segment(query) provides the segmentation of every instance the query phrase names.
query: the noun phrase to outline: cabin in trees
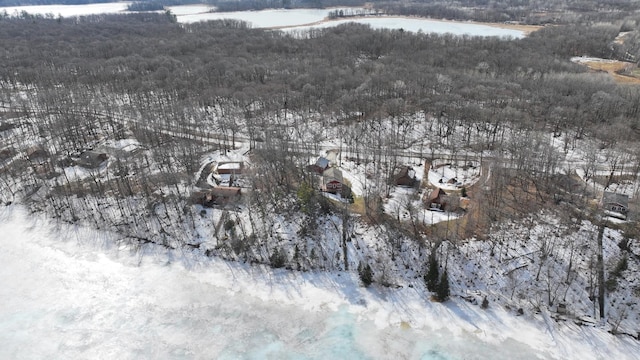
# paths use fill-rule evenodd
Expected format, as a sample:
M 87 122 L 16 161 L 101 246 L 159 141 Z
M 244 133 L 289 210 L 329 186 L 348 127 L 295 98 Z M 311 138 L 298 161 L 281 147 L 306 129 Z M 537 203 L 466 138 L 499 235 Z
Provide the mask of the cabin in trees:
M 105 153 L 98 152 L 94 151 L 86 151 L 81 154 L 79 158 L 76 160 L 76 164 L 85 168 L 89 169 L 93 169 L 97 168 L 108 159 L 109 156 Z
M 343 180 L 342 172 L 338 168 L 332 167 L 324 171 L 322 175 L 322 181 L 321 190 L 326 192 L 335 193 L 341 193 L 343 186 L 344 181 Z
M 51 178 L 55 175 L 54 171 L 54 167 L 52 163 L 48 153 L 39 144 L 34 146 L 30 147 L 26 150 L 26 157 L 30 164 L 33 170 L 36 175 L 41 178 Z
M 629 203 L 629 197 L 626 195 L 612 192 L 604 191 L 600 204 L 602 208 L 608 215 L 619 218 L 626 219 L 628 211 Z
M 236 186 L 237 181 L 245 171 L 245 166 L 244 162 L 237 162 L 221 162 L 216 165 L 213 171 L 214 177 L 218 185 L 226 187 Z
M 238 175 L 243 173 L 244 167 L 244 162 L 221 162 L 217 164 L 217 165 L 214 171 L 220 175 Z
M 201 205 L 205 207 L 212 207 L 216 205 L 222 206 L 238 202 L 241 196 L 241 188 L 235 187 L 216 187 L 211 189 L 193 192 L 191 198 L 192 203 Z
M 424 199 L 425 204 L 428 209 L 439 210 L 444 210 L 447 204 L 447 194 L 443 190 L 439 188 L 435 188 L 434 190 L 429 193 Z
M 329 159 L 328 159 L 324 157 L 319 157 L 315 163 L 311 165 L 308 166 L 308 170 L 311 171 L 321 174 L 328 168 L 329 168 L 330 163 Z
M 416 181 L 416 175 L 415 171 L 412 167 L 408 166 L 403 166 L 400 170 L 395 176 L 394 183 L 398 186 L 408 186 L 410 187 L 415 185 Z

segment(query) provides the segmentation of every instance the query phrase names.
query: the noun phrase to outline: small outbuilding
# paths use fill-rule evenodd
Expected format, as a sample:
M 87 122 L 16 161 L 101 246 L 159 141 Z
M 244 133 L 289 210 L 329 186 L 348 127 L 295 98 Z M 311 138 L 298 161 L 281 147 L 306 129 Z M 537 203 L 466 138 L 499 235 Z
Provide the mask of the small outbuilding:
M 337 193 L 341 193 L 343 185 L 344 180 L 343 179 L 342 173 L 338 168 L 332 167 L 324 171 L 322 175 L 322 190 L 326 192 Z
M 309 165 L 308 169 L 311 171 L 321 174 L 329 167 L 330 162 L 327 158 L 323 157 L 319 157 L 314 164 L 310 165 Z

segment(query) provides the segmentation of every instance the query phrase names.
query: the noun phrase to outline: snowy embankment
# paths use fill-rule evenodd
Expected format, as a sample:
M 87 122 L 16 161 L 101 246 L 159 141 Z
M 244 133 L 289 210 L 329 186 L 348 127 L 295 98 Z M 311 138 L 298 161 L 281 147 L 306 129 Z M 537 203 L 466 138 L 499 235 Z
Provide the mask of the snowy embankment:
M 153 244 L 134 249 L 117 243 L 118 235 L 69 225 L 57 225 L 16 205 L 0 209 L 1 269 L 0 358 L 266 358 L 344 358 L 549 359 L 633 359 L 640 350 L 640 342 L 627 337 L 615 337 L 598 328 L 580 327 L 567 322 L 559 325 L 540 316 L 515 316 L 497 305 L 486 310 L 456 298 L 444 304 L 429 302 L 421 285 L 397 289 L 360 287 L 355 273 L 296 272 L 222 261 L 183 251 L 169 251 Z

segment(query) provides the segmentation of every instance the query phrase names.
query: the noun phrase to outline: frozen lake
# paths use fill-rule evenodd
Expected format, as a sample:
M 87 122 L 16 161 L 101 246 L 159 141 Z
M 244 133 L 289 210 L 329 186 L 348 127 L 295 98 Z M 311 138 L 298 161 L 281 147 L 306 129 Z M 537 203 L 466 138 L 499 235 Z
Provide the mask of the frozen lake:
M 230 12 L 218 13 L 202 12 L 178 16 L 178 21 L 186 23 L 211 20 L 230 19 L 235 19 L 249 22 L 253 28 L 263 28 L 286 27 L 294 26 L 313 23 L 320 21 L 326 18 L 331 10 L 329 9 L 295 9 L 291 10 L 279 9 L 270 9 L 272 10 Z M 173 10 L 181 11 L 181 6 L 171 7 L 172 12 Z
M 66 17 L 89 15 L 95 14 L 116 13 L 125 12 L 130 2 L 115 2 L 113 3 L 101 3 L 77 5 L 45 5 L 23 6 L 0 7 L 0 12 L 5 11 L 10 15 L 11 15 L 25 11 L 30 14 L 35 14 L 44 15 L 51 14 L 56 17 L 59 15 Z
M 368 25 L 375 29 L 402 29 L 406 31 L 415 32 L 461 35 L 486 36 L 521 38 L 525 36 L 523 31 L 495 27 L 486 25 L 467 22 L 444 21 L 425 19 L 394 17 L 377 17 L 365 18 L 345 19 L 330 21 L 308 26 L 299 26 L 285 29 L 288 30 L 301 30 L 313 28 L 323 28 L 335 26 L 351 22 L 355 22 Z
M 214 8 L 206 5 L 185 5 L 168 7 L 177 17 L 178 21 L 184 23 L 224 19 L 236 19 L 248 22 L 254 28 L 283 28 L 287 31 L 329 27 L 351 22 L 367 24 L 376 29 L 402 29 L 406 31 L 430 33 L 450 33 L 456 35 L 470 35 L 521 38 L 525 36 L 524 31 L 500 28 L 483 24 L 425 19 L 396 17 L 385 17 L 342 19 L 333 21 L 325 21 L 330 11 L 337 9 L 274 9 L 270 10 L 217 13 L 209 12 Z M 125 13 L 129 2 L 77 5 L 21 6 L 0 8 L 0 12 L 5 9 L 9 15 L 25 11 L 32 14 L 49 14 L 66 17 L 105 13 Z
M 535 359 L 537 354 L 529 346 L 511 339 L 485 341 L 472 332 L 452 330 L 440 325 L 413 328 L 396 321 L 394 315 L 377 308 L 377 302 L 394 300 L 383 294 L 361 297 L 360 288 L 347 277 L 312 274 L 303 275 L 205 259 L 196 260 L 187 255 L 148 249 L 143 257 L 113 243 L 108 234 L 66 226 L 58 227 L 17 207 L 0 207 L 0 261 L 3 265 L 0 269 L 0 359 L 28 358 L 191 359 L 329 359 L 333 358 L 364 359 L 406 358 L 423 359 Z M 441 322 L 451 323 L 450 315 Z M 410 303 L 398 304 L 406 308 Z

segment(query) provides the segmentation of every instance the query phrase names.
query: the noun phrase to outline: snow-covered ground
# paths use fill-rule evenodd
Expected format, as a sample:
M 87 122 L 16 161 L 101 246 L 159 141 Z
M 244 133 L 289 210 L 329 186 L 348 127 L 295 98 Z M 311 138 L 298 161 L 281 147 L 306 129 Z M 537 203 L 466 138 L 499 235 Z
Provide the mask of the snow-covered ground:
M 124 139 L 118 140 L 106 139 L 103 146 L 115 149 L 130 152 L 135 150 L 140 147 L 140 143 L 135 139 Z
M 78 181 L 86 179 L 92 176 L 98 176 L 103 175 L 106 170 L 107 165 L 106 164 L 97 169 L 89 169 L 76 165 L 63 168 L 64 174 L 59 176 L 59 181 L 65 180 L 72 181 Z
M 572 62 L 579 63 L 600 62 L 605 63 L 612 63 L 619 62 L 616 60 L 606 59 L 594 57 L 582 56 L 576 56 L 578 57 L 573 57 L 570 59 Z
M 569 323 L 560 326 L 527 316 L 518 317 L 497 306 L 485 310 L 459 299 L 443 304 L 429 302 L 422 292 L 410 287 L 399 289 L 359 287 L 354 273 L 325 273 L 284 271 L 206 258 L 186 252 L 168 251 L 154 245 L 134 249 L 115 243 L 116 235 L 67 225 L 56 225 L 17 206 L 0 208 L 0 241 L 2 245 L 0 276 L 3 285 L 0 289 L 0 358 L 191 358 L 298 358 L 309 359 L 332 358 L 516 359 L 634 359 L 640 348 L 640 342 L 624 337 L 615 337 L 597 328 L 578 327 Z
M 428 174 L 429 183 L 433 186 L 448 190 L 459 190 L 464 187 L 468 187 L 474 184 L 480 179 L 481 173 L 481 168 L 478 161 L 469 161 L 466 163 L 462 162 L 454 163 L 448 162 L 441 164 L 434 162 Z
M 611 183 L 606 190 L 617 193 L 622 194 L 628 195 L 630 197 L 634 197 L 640 194 L 640 182 L 628 180 L 629 181 L 613 182 Z M 592 178 L 587 180 L 586 178 L 584 169 L 576 169 L 576 174 L 584 181 L 586 181 L 587 185 L 599 192 L 605 191 L 604 186 L 596 181 Z M 610 171 L 603 171 L 594 171 L 591 176 L 607 177 L 610 175 Z
M 0 239 L 3 243 L 0 298 L 7 308 L 0 310 L 0 358 L 42 357 L 53 358 L 97 357 L 101 356 L 133 358 L 148 354 L 152 357 L 222 358 L 291 357 L 328 358 L 475 358 L 631 358 L 638 353 L 638 342 L 626 336 L 614 336 L 605 332 L 611 327 L 577 327 L 572 318 L 557 325 L 543 305 L 541 314 L 534 314 L 536 303 L 544 304 L 544 281 L 571 300 L 573 314 L 592 314 L 593 302 L 585 288 L 589 254 L 581 254 L 594 244 L 585 241 L 565 242 L 574 236 L 572 229 L 560 234 L 558 222 L 524 231 L 521 224 L 506 224 L 516 230 L 492 232 L 490 241 L 465 240 L 455 244 L 445 243 L 454 299 L 443 305 L 430 302 L 421 279 L 426 249 L 383 227 L 374 228 L 354 218 L 348 249 L 351 272 L 337 272 L 341 265 L 339 244 L 341 219 L 333 213 L 318 218 L 316 237 L 307 239 L 299 235 L 303 220 L 297 214 L 288 218 L 275 214 L 254 227 L 248 213 L 253 209 L 239 208 L 225 218 L 226 210 L 194 208 L 193 228 L 186 229 L 179 223 L 167 233 L 161 220 L 179 218 L 168 205 L 137 194 L 125 200 L 70 197 L 66 204 L 80 203 L 77 224 L 88 223 L 90 211 L 101 212 L 95 225 L 112 224 L 147 214 L 152 207 L 159 221 L 142 221 L 130 234 L 142 234 L 154 239 L 163 234 L 163 241 L 179 250 L 169 251 L 150 245 L 133 250 L 114 244 L 115 235 L 68 227 L 55 228 L 38 216 L 23 214 L 20 207 L 11 206 L 0 210 Z M 241 261 L 242 255 L 214 251 L 238 230 L 251 228 L 263 244 L 254 247 L 260 253 L 250 259 L 265 263 L 276 245 L 291 255 L 298 244 L 321 250 L 324 260 L 311 269 L 334 269 L 330 272 L 287 272 L 204 257 L 204 250 Z M 340 165 L 357 195 L 374 186 L 366 178 L 368 163 L 356 165 L 344 159 Z M 609 298 L 613 316 L 621 316 L 611 301 L 638 298 L 632 292 L 637 286 L 637 260 L 621 279 L 627 285 Z M 385 208 L 388 213 L 406 217 L 402 205 L 415 194 L 407 188 L 392 188 Z M 360 288 L 354 269 L 361 259 L 376 265 L 376 284 L 370 289 Z M 605 260 L 618 261 L 620 232 L 607 233 Z M 492 303 L 487 311 L 456 296 L 490 294 Z M 244 159 L 245 149 L 207 156 L 209 161 L 231 161 Z M 638 309 L 634 309 L 621 328 L 631 334 L 638 332 Z M 391 288 L 380 287 L 378 279 L 383 267 L 390 268 Z M 385 166 L 378 164 L 372 180 L 384 185 Z M 109 144 L 116 149 L 136 148 L 134 139 Z M 551 260 L 542 263 L 539 254 L 547 250 L 545 238 L 551 240 Z M 192 189 L 182 182 L 175 186 L 177 194 L 188 194 Z M 158 174 L 165 170 L 151 159 L 149 174 Z M 573 272 L 565 268 L 575 252 L 567 246 L 576 246 Z M 565 287 L 564 281 L 580 271 L 581 277 Z M 176 201 L 175 211 L 193 210 Z M 540 282 L 531 280 L 545 265 Z M 154 194 L 174 191 L 167 186 L 157 189 Z M 423 212 L 421 217 L 436 217 L 442 213 Z M 74 207 L 62 203 L 56 214 Z M 514 311 L 524 306 L 524 316 L 517 317 Z M 180 136 L 169 129 L 162 133 Z M 231 219 L 232 230 L 224 229 Z
M 385 212 L 401 221 L 410 221 L 413 219 L 420 223 L 428 225 L 453 220 L 461 216 L 460 214 L 452 212 L 448 212 L 437 210 L 430 210 L 426 208 L 422 199 L 423 193 L 419 192 L 412 188 L 396 187 L 391 191 L 389 198 L 385 202 L 384 206 Z

